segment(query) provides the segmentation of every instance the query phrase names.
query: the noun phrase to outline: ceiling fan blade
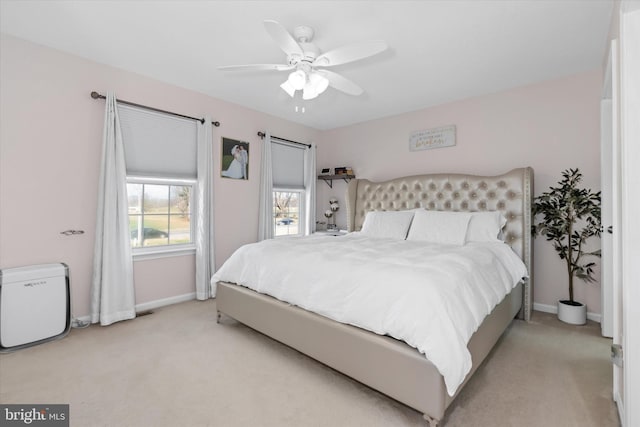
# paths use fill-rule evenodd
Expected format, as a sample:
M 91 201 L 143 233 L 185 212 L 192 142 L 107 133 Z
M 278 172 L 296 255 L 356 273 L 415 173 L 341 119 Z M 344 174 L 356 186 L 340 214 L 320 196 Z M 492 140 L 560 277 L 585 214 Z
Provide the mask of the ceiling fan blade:
M 330 86 L 347 94 L 357 96 L 363 94 L 363 89 L 351 81 L 337 73 L 327 70 L 317 70 L 316 72 L 322 75 L 328 79 Z
M 321 55 L 311 64 L 314 66 L 323 66 L 325 67 L 338 65 L 359 60 L 371 56 L 375 55 L 387 49 L 388 47 L 384 41 L 367 41 L 365 42 L 355 43 L 332 50 Z
M 273 64 L 247 64 L 245 65 L 241 65 L 219 66 L 218 68 L 219 70 L 228 71 L 245 71 L 254 70 L 258 71 L 262 70 L 273 71 L 284 71 L 293 69 L 295 65 Z
M 266 30 L 276 42 L 281 49 L 289 56 L 294 55 L 303 56 L 303 51 L 301 47 L 286 29 L 278 22 L 271 20 L 265 20 L 264 25 Z

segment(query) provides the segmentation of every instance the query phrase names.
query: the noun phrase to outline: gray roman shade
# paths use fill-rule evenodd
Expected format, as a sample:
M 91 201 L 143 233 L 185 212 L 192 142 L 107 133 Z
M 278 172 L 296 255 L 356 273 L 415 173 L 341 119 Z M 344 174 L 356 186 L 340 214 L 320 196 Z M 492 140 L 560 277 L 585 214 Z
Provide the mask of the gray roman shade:
M 304 174 L 305 152 L 306 146 L 297 146 L 290 144 L 280 142 L 272 137 L 272 164 L 273 188 L 304 189 Z
M 181 118 L 140 108 L 123 105 L 119 105 L 118 110 L 121 126 L 124 146 L 127 175 L 151 177 L 178 178 L 196 178 L 196 157 L 197 125 L 194 120 Z

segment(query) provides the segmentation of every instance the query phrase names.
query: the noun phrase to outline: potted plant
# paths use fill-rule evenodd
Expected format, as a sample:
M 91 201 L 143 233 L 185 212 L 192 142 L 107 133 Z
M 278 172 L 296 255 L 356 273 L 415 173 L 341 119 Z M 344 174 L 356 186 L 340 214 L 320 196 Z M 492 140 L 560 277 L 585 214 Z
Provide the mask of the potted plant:
M 541 215 L 540 220 L 532 226 L 534 236 L 541 235 L 551 242 L 561 259 L 565 260 L 567 268 L 569 299 L 558 301 L 558 318 L 566 323 L 577 324 L 586 324 L 586 306 L 574 300 L 574 278 L 578 278 L 586 282 L 594 282 L 593 269 L 595 262 L 584 259 L 591 257 L 600 257 L 600 250 L 589 252 L 585 250 L 585 243 L 591 236 L 599 236 L 601 231 L 601 192 L 594 193 L 589 189 L 582 189 L 578 187 L 582 177 L 578 168 L 566 170 L 562 173 L 563 178 L 557 187 L 550 187 L 550 190 L 534 198 L 532 211 L 534 219 Z

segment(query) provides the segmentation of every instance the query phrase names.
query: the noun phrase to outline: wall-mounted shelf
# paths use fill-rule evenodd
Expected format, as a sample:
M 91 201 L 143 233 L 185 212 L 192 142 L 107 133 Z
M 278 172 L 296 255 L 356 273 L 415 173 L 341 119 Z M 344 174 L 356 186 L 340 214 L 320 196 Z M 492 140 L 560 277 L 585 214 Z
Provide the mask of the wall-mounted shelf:
M 355 178 L 355 175 L 343 174 L 339 174 L 337 175 L 320 175 L 319 174 L 318 179 L 324 180 L 330 188 L 332 188 L 333 180 L 343 179 L 347 184 L 350 180 Z

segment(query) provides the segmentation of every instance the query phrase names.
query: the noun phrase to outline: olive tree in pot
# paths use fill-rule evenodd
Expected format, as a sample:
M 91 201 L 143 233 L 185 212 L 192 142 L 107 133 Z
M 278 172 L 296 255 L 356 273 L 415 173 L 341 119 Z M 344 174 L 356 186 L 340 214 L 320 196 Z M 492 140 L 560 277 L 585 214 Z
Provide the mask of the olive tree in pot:
M 542 194 L 534 199 L 532 211 L 535 219 L 541 217 L 533 226 L 533 236 L 541 235 L 551 242 L 561 259 L 565 260 L 567 268 L 569 299 L 558 301 L 558 318 L 564 322 L 578 325 L 586 323 L 586 306 L 574 300 L 574 278 L 578 278 L 586 282 L 594 282 L 593 272 L 594 262 L 584 258 L 600 257 L 600 250 L 590 251 L 585 250 L 585 243 L 591 236 L 599 236 L 601 231 L 601 193 L 585 189 L 577 188 L 583 176 L 577 168 L 566 170 L 562 173 L 563 178 L 557 187 L 550 187 L 549 191 Z

